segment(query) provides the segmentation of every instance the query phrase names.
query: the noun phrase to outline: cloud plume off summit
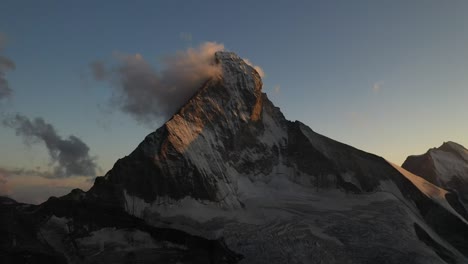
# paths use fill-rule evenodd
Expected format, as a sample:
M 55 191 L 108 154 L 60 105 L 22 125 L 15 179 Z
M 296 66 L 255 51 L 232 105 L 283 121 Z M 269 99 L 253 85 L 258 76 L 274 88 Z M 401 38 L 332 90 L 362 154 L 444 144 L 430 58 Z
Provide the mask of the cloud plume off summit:
M 162 69 L 157 70 L 139 54 L 131 55 L 116 55 L 117 65 L 108 68 L 104 61 L 94 61 L 90 65 L 94 80 L 109 82 L 113 89 L 112 104 L 124 112 L 129 114 L 141 123 L 149 124 L 162 119 L 166 120 L 178 110 L 196 91 L 204 81 L 222 75 L 221 66 L 216 64 L 214 55 L 216 51 L 224 50 L 224 45 L 212 42 L 207 42 L 196 48 L 190 48 L 165 57 L 162 61 Z

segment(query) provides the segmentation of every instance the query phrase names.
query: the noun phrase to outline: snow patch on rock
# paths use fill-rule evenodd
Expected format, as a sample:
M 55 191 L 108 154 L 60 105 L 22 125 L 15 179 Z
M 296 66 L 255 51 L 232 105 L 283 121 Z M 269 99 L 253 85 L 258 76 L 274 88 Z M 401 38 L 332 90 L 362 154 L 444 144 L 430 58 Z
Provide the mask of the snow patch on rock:
M 444 196 L 448 193 L 446 190 L 442 189 L 420 177 L 404 169 L 397 165 L 390 163 L 390 164 L 409 180 L 423 193 L 427 196 L 450 212 L 457 217 L 466 224 L 468 224 L 468 222 L 453 209 Z
M 160 248 L 162 245 L 157 244 L 151 236 L 147 233 L 143 232 L 139 230 L 129 229 L 103 228 L 96 231 L 91 232 L 90 236 L 82 238 L 77 240 L 81 247 L 94 247 L 99 248 L 100 251 L 104 251 L 108 248 L 117 248 L 122 251 L 129 251 L 137 249 L 148 248 Z
M 453 153 L 440 150 L 431 150 L 430 154 L 434 163 L 437 175 L 439 176 L 439 180 L 446 182 L 450 181 L 453 177 L 458 176 L 468 181 L 468 161 L 463 160 Z

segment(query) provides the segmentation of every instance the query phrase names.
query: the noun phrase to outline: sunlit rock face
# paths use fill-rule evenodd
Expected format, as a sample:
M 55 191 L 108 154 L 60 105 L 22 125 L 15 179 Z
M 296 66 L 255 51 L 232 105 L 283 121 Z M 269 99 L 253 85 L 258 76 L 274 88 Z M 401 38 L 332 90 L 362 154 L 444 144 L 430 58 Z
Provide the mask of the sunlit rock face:
M 459 197 L 465 208 L 468 208 L 468 150 L 461 145 L 450 141 L 442 144 L 439 148 L 435 148 L 428 150 L 425 154 L 409 156 L 402 165 L 402 167 L 422 177 L 428 181 L 440 187 L 451 191 Z
M 112 170 L 105 176 L 106 182 L 124 186 L 128 194 L 137 196 L 148 202 L 152 202 L 159 198 L 181 199 L 186 196 L 209 201 L 222 201 L 227 207 L 239 207 L 239 203 L 232 189 L 231 182 L 241 170 L 248 171 L 254 162 L 265 162 L 263 170 L 271 170 L 274 160 L 278 160 L 278 145 L 281 144 L 271 130 L 275 129 L 285 131 L 286 124 L 283 115 L 277 122 L 270 117 L 267 125 L 262 119 L 263 101 L 268 100 L 261 92 L 262 82 L 257 72 L 233 53 L 220 52 L 216 54 L 216 59 L 223 67 L 223 77 L 208 80 L 192 98 L 168 121 L 159 129 L 146 137 L 133 153 L 117 162 Z M 279 112 L 268 101 L 267 111 Z M 272 142 L 256 142 L 257 139 L 262 139 L 269 136 Z M 256 152 L 260 154 L 268 153 L 272 154 L 253 157 Z M 276 153 L 269 151 L 276 145 Z M 252 154 L 247 157 L 239 157 L 244 154 Z

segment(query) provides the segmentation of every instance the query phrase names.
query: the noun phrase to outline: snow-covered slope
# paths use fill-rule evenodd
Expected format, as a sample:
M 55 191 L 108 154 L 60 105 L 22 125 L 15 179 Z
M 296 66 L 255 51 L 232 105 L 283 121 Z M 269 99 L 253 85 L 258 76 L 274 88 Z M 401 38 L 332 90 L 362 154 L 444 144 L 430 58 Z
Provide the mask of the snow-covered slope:
M 72 197 L 51 198 L 41 205 L 0 204 L 0 263 L 16 264 L 29 263 L 48 263 L 57 264 L 72 263 L 81 264 L 104 263 L 166 263 L 170 264 L 193 263 L 237 263 L 241 256 L 227 249 L 223 241 L 211 240 L 191 235 L 179 230 L 168 228 L 159 228 L 149 225 L 142 220 L 128 214 L 122 210 L 88 201 L 78 195 L 72 195 Z M 75 190 L 75 194 L 81 193 Z
M 409 180 L 425 195 L 432 200 L 436 202 L 452 214 L 459 218 L 459 220 L 466 224 L 468 224 L 467 220 L 458 213 L 447 200 L 446 197 L 449 192 L 427 181 L 421 177 L 414 174 L 397 165 L 390 163 L 394 167 L 403 175 Z
M 429 149 L 424 155 L 410 156 L 403 163 L 402 167 L 412 172 L 421 176 L 432 183 L 442 188 L 450 190 L 458 195 L 465 208 L 468 208 L 468 150 L 459 144 L 452 142 L 445 142 L 438 148 Z

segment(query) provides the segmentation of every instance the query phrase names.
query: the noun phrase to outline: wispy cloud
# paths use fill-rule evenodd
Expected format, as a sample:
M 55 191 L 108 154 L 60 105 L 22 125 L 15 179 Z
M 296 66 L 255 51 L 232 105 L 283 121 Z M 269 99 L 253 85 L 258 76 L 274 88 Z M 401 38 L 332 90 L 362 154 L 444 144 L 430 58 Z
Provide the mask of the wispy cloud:
M 80 177 L 56 178 L 34 177 L 36 175 L 29 174 L 30 170 L 25 173 L 21 173 L 22 170 L 12 170 L 0 168 L 0 196 L 8 196 L 20 202 L 36 204 L 42 203 L 52 196 L 61 196 L 68 193 L 75 188 L 79 188 L 86 191 L 93 185 L 89 177 Z
M 12 92 L 12 91 L 9 85 L 8 81 L 5 76 L 7 71 L 12 70 L 14 70 L 16 67 L 15 63 L 9 58 L 4 56 L 0 54 L 0 100 L 11 96 Z M 7 39 L 5 35 L 0 32 L 0 51 L 1 53 L 6 45 Z
M 53 167 L 53 172 L 49 173 L 41 172 L 34 170 L 17 170 L 15 174 L 35 174 L 44 177 L 59 177 L 82 176 L 95 176 L 98 167 L 95 161 L 96 157 L 91 157 L 89 153 L 89 147 L 78 137 L 71 135 L 68 138 L 64 139 L 58 134 L 53 126 L 41 118 L 36 118 L 32 120 L 25 116 L 16 113 L 16 115 L 7 117 L 1 122 L 4 126 L 9 127 L 15 130 L 17 135 L 23 137 L 25 144 L 44 143 L 48 150 L 49 155 L 51 159 Z
M 41 170 L 40 168 L 33 169 L 17 168 L 0 168 L 0 174 L 3 174 L 4 176 L 11 177 L 20 175 L 25 176 L 37 176 L 47 178 L 54 178 L 53 172 Z
M 280 85 L 275 85 L 274 88 L 274 93 L 276 94 L 280 93 Z
M 108 72 L 104 63 L 105 62 L 99 61 L 94 61 L 89 65 L 94 79 L 99 81 L 106 80 L 109 76 L 109 72 Z
M 265 77 L 265 73 L 263 69 L 259 66 L 258 65 L 254 65 L 249 59 L 245 58 L 243 58 L 244 62 L 256 70 L 260 77 L 263 78 Z
M 155 121 L 168 118 L 178 110 L 196 91 L 206 80 L 221 76 L 222 70 L 220 66 L 216 64 L 214 56 L 215 52 L 225 49 L 221 43 L 207 42 L 198 47 L 180 51 L 163 59 L 163 68 L 159 70 L 154 69 L 152 65 L 139 54 L 131 55 L 124 55 L 120 54 L 115 56 L 118 62 L 117 66 L 111 67 L 105 67 L 104 61 L 95 61 L 90 66 L 96 80 L 105 80 L 109 82 L 114 90 L 112 104 L 117 106 L 121 110 L 129 114 L 137 120 L 150 126 Z
M 37 177 L 52 178 L 52 173 L 50 172 L 41 171 L 38 169 L 29 170 L 20 168 L 13 168 L 15 169 L 7 168 L 0 168 L 0 196 L 10 196 L 14 193 L 15 179 L 18 177 Z
M 382 90 L 382 86 L 383 88 L 384 82 L 382 81 L 377 82 L 373 83 L 372 88 L 372 92 L 376 93 L 380 93 Z

